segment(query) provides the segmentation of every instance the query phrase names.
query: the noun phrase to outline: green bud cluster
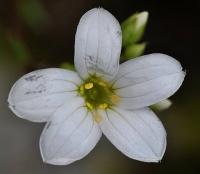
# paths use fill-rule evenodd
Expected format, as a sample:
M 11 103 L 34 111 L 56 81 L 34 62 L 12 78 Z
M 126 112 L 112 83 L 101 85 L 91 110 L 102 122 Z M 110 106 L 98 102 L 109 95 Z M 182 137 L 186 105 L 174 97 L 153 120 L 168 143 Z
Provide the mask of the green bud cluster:
M 146 26 L 148 18 L 148 12 L 144 11 L 144 12 L 134 14 L 127 19 L 121 24 L 122 30 L 122 43 L 123 49 L 122 58 L 127 59 L 134 58 L 139 56 L 143 54 L 146 47 L 146 43 L 145 42 L 141 43 L 138 43 L 141 39 L 144 33 Z

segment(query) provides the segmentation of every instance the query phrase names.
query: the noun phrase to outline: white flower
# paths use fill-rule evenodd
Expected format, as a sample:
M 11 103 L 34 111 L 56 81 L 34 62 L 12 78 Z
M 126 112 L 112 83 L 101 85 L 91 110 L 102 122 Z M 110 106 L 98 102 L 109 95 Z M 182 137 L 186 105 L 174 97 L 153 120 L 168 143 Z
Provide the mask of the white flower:
M 90 10 L 82 17 L 78 26 L 75 41 L 75 65 L 77 72 L 62 69 L 52 68 L 34 71 L 25 75 L 15 83 L 10 92 L 8 100 L 10 109 L 18 116 L 25 119 L 36 122 L 47 122 L 40 139 L 40 149 L 44 162 L 57 165 L 66 165 L 71 163 L 84 157 L 92 150 L 99 140 L 103 132 L 108 139 L 124 154 L 129 157 L 140 161 L 151 162 L 156 162 L 160 161 L 165 151 L 166 145 L 166 132 L 161 122 L 151 110 L 147 106 L 154 104 L 167 98 L 176 92 L 182 84 L 185 74 L 182 70 L 180 63 L 171 57 L 163 54 L 151 54 L 127 61 L 119 66 L 119 62 L 121 47 L 121 29 L 117 20 L 107 11 L 101 8 Z

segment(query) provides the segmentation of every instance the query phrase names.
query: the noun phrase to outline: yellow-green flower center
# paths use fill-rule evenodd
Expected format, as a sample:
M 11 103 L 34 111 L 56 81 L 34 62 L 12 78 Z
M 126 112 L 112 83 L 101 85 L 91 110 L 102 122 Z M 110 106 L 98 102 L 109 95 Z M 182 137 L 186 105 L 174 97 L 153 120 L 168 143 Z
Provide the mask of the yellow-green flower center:
M 99 77 L 95 76 L 91 76 L 82 83 L 78 88 L 78 93 L 84 98 L 85 102 L 85 106 L 91 111 L 99 109 L 106 109 L 114 105 L 118 102 L 119 98 L 117 96 L 114 92 L 114 90 L 109 83 Z

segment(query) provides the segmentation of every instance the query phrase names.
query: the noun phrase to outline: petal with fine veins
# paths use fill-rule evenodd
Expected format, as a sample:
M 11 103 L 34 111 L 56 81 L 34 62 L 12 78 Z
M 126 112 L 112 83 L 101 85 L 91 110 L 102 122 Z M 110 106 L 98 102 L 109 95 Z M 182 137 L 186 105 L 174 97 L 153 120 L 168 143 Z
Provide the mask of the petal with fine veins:
M 151 110 L 147 108 L 144 108 L 139 110 L 129 111 L 121 109 L 114 108 L 113 110 L 108 110 L 107 112 L 103 111 L 101 113 L 103 120 L 100 124 L 102 130 L 105 135 L 112 143 L 114 145 L 123 153 L 127 156 L 133 159 L 146 162 L 157 162 L 161 160 L 165 151 L 166 147 L 166 133 L 164 128 L 161 122 Z
M 78 25 L 75 40 L 75 65 L 76 69 L 79 73 L 82 78 L 87 78 L 91 74 L 96 74 L 106 76 L 104 77 L 108 79 L 112 79 L 116 74 L 118 70 L 120 54 L 121 50 L 121 29 L 119 24 L 115 17 L 107 11 L 101 8 L 96 8 L 89 11 L 83 15 Z
M 44 129 L 40 139 L 40 148 L 42 156 L 44 162 L 51 164 L 58 165 L 66 165 L 71 163 L 84 157 L 93 149 L 100 138 L 102 133 L 97 124 L 93 119 L 92 115 L 87 110 L 83 105 L 83 98 L 81 101 L 80 98 L 67 103 L 57 110 L 54 114 L 51 121 L 47 123 Z
M 136 109 L 151 105 L 163 100 L 169 97 L 175 93 L 179 88 L 184 80 L 185 74 L 182 70 L 182 68 L 179 62 L 173 58 L 169 56 L 162 54 L 151 54 L 147 55 L 134 59 L 130 60 L 120 65 L 118 73 L 114 81 L 114 88 L 116 88 L 116 93 L 121 97 L 121 101 L 118 106 L 127 109 Z
M 18 116 L 25 119 L 36 122 L 43 122 L 47 121 L 52 113 L 60 106 L 66 101 L 70 99 L 76 95 L 75 91 L 78 85 L 81 81 L 79 77 L 76 72 L 55 68 L 50 68 L 48 69 L 38 70 L 29 73 L 20 78 L 13 86 L 9 94 L 8 100 L 9 106 L 14 113 Z

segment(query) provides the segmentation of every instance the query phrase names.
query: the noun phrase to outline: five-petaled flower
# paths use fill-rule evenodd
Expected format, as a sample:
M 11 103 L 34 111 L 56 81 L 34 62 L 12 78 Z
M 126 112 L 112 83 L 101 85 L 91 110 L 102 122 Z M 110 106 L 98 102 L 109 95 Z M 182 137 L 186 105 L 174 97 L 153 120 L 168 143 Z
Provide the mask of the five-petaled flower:
M 179 62 L 169 56 L 162 54 L 152 54 L 133 59 L 119 65 L 119 61 L 121 49 L 121 29 L 117 20 L 107 11 L 101 8 L 95 8 L 83 15 L 77 28 L 75 40 L 75 66 L 77 73 L 73 71 L 55 68 L 44 69 L 31 72 L 23 76 L 15 83 L 10 92 L 8 100 L 10 109 L 19 117 L 35 122 L 47 122 L 40 138 L 40 148 L 42 156 L 44 162 L 57 165 L 67 165 L 86 156 L 95 146 L 103 133 L 123 154 L 133 159 L 146 162 L 157 162 L 161 160 L 166 148 L 166 132 L 161 122 L 151 110 L 146 107 L 154 104 L 167 98 L 176 92 L 181 85 L 185 75 Z

